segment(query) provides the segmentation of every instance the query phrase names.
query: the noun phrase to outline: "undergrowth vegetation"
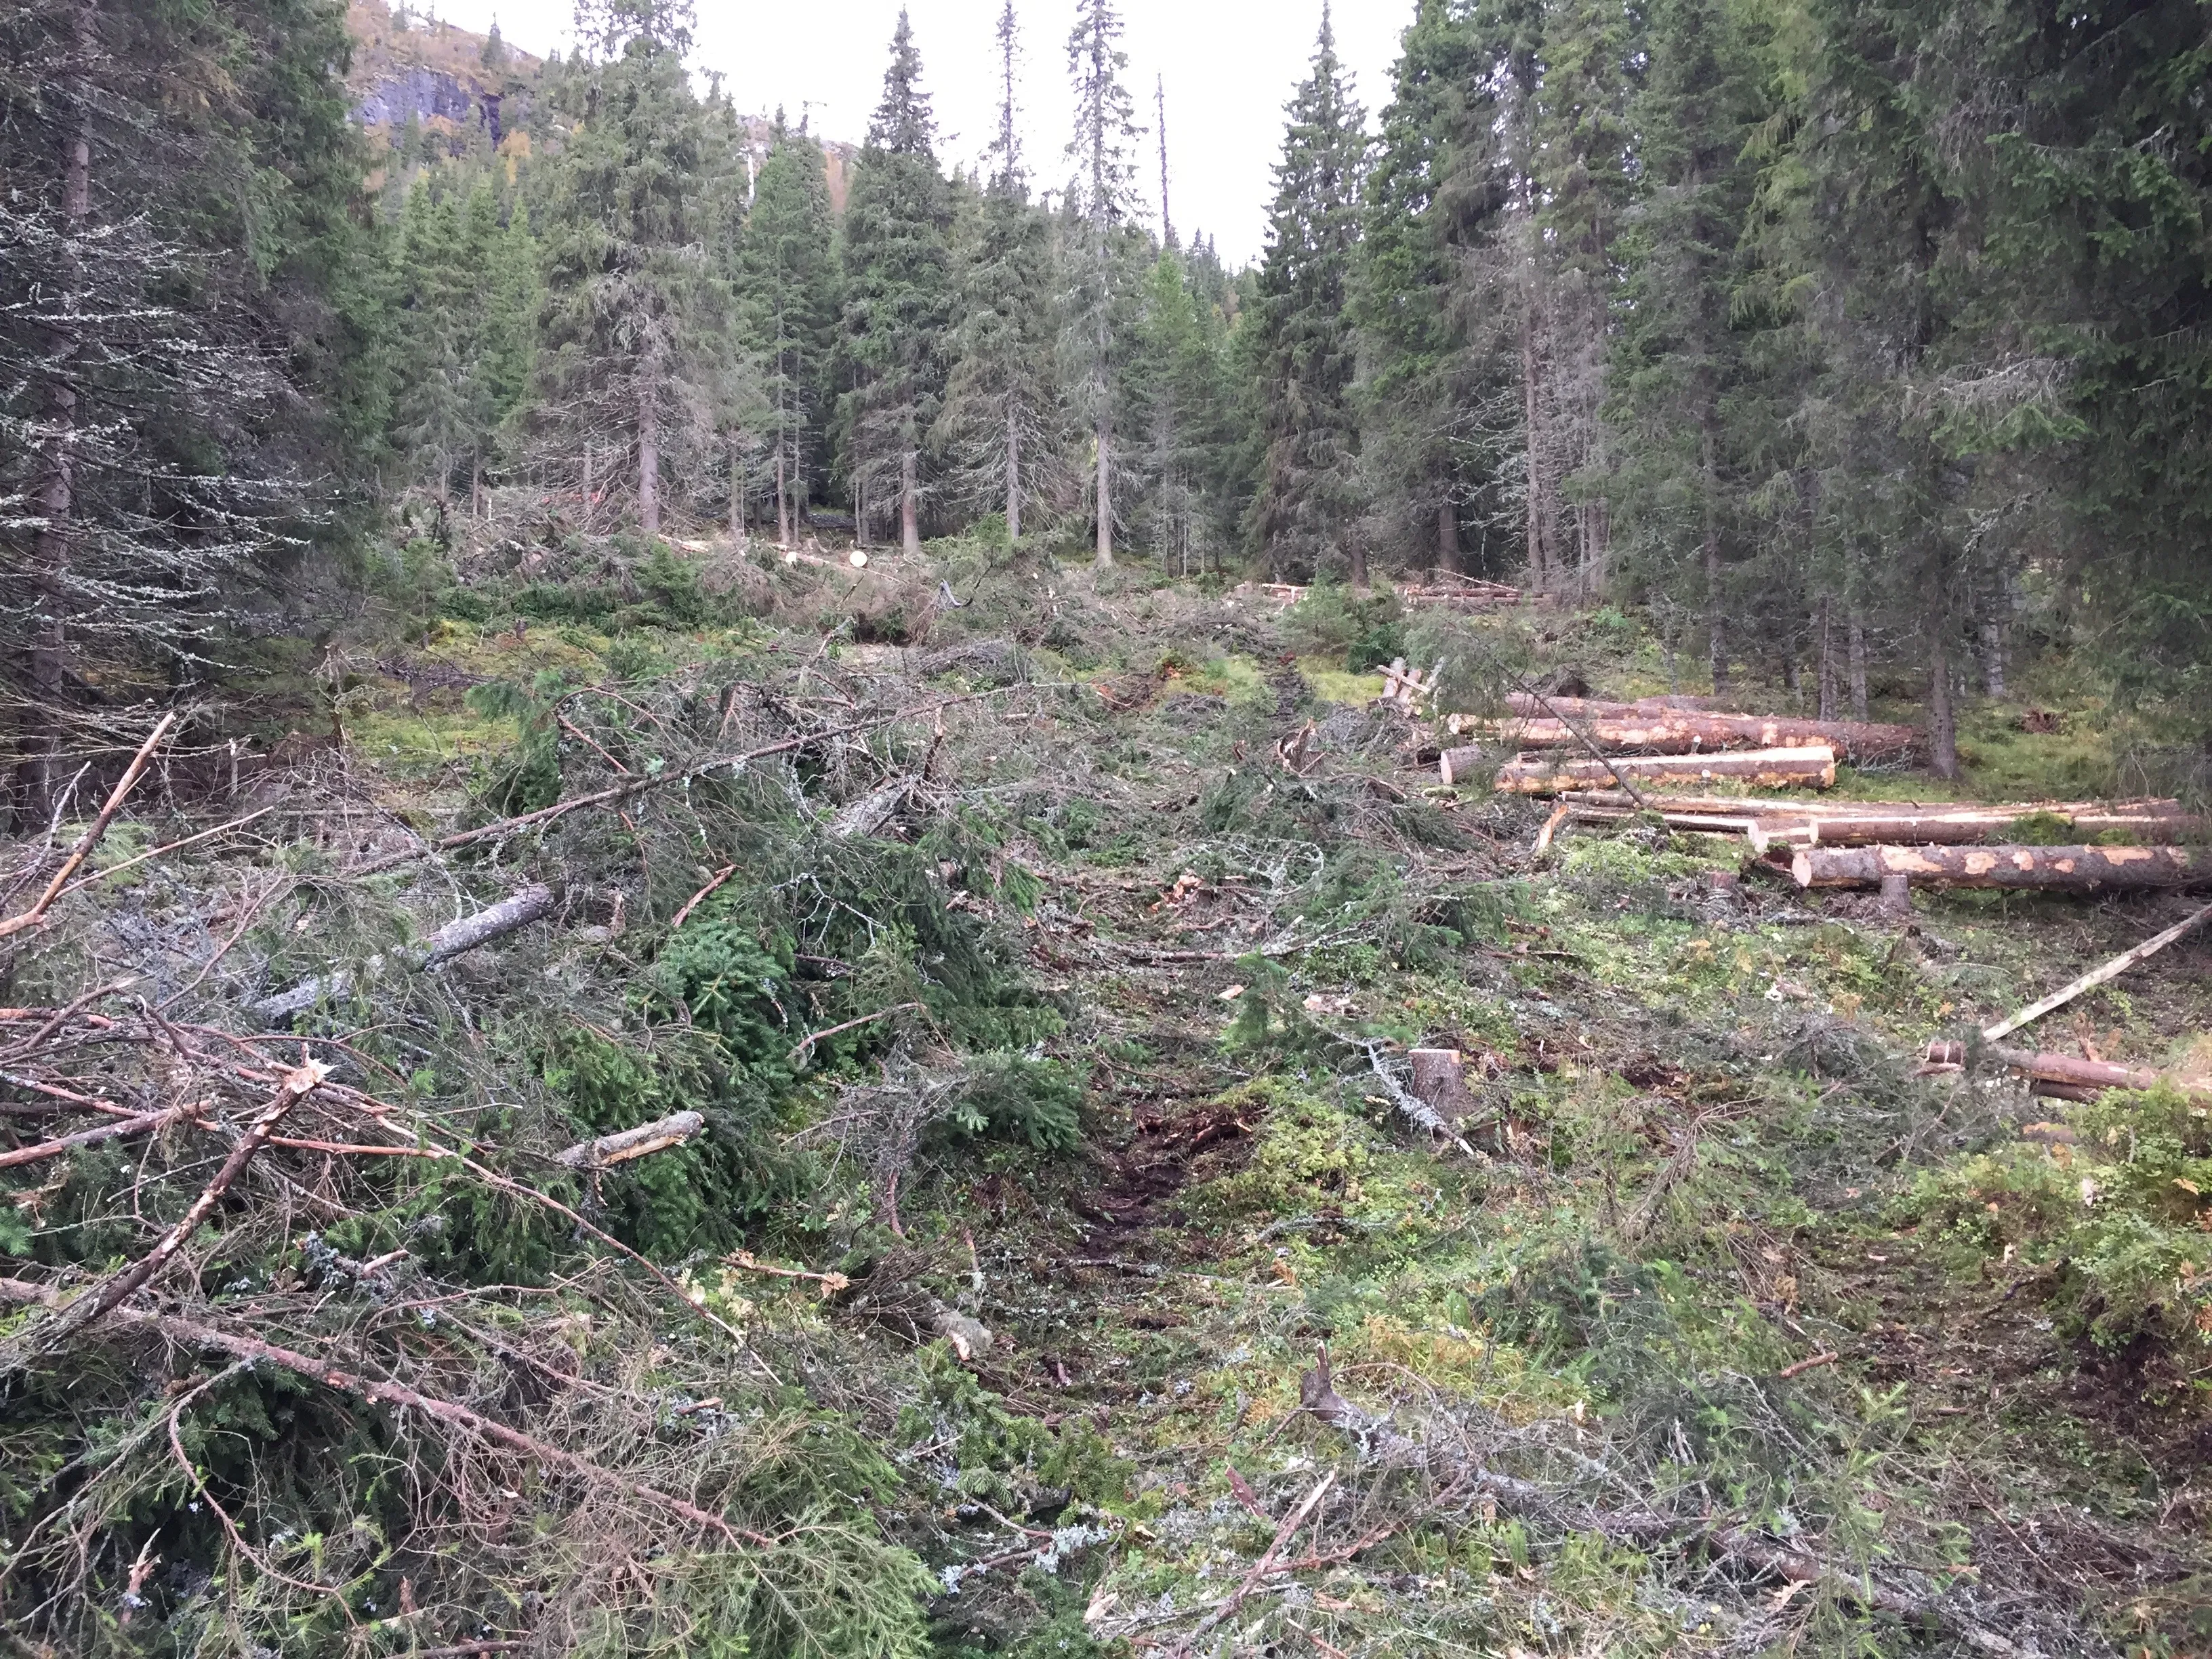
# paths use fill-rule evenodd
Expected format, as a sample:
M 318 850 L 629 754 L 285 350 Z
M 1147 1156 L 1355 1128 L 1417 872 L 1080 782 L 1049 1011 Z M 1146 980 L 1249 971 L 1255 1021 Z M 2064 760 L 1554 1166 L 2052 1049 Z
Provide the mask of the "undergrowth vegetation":
M 1454 706 L 1494 709 L 1523 680 L 1647 691 L 1663 653 L 1625 617 L 1459 616 L 1317 588 L 1298 607 L 1120 575 L 1096 583 L 978 541 L 915 570 L 731 569 L 657 545 L 604 551 L 604 580 L 441 584 L 422 557 L 397 568 L 410 644 L 323 677 L 349 747 L 246 775 L 234 802 L 150 801 L 102 842 L 100 881 L 2 950 L 0 1242 L 0 1613 L 25 1653 L 722 1656 L 769 1659 L 1716 1652 L 2188 1654 L 2209 1640 L 2202 1444 L 2212 1416 L 2212 1143 L 2201 1097 L 2166 1091 L 2057 1109 L 1979 1073 L 1923 1075 L 1918 1053 L 2152 930 L 2159 904 L 1926 896 L 1906 924 L 1766 884 L 1734 843 L 1633 820 L 1533 848 L 1540 808 L 1431 783 L 1419 728 L 1344 689 L 1378 661 L 1442 662 Z M 2177 950 L 2166 967 L 2087 997 L 2069 1017 L 2106 1052 L 2164 1063 L 2203 1012 L 2203 958 Z M 1459 1050 L 1468 1096 L 1448 1121 L 1413 1109 L 1408 1049 Z M 142 1290 L 80 1329 L 70 1316 L 176 1228 L 175 1258 Z M 441 931 L 540 889 L 527 925 L 445 959 Z M 254 1157 L 236 1156 L 287 1078 L 305 1090 Z M 45 1146 L 81 1101 L 129 1130 Z M 228 819 L 228 833 L 127 868 L 124 861 Z M 2086 786 L 2066 747 L 2043 782 Z

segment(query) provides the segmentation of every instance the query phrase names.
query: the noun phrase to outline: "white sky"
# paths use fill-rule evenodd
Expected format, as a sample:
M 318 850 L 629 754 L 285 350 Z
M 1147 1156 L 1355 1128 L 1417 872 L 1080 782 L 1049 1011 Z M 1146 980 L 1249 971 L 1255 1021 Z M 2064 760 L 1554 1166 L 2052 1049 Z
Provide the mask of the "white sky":
M 1171 210 L 1179 234 L 1210 233 L 1231 266 L 1256 257 L 1262 246 L 1272 167 L 1282 145 L 1285 106 L 1310 67 L 1322 0 L 1122 0 L 1130 82 L 1149 131 L 1156 76 L 1166 81 Z M 859 143 L 878 98 L 900 0 L 700 0 L 695 68 L 720 73 L 740 109 L 770 113 L 780 102 L 794 121 L 807 104 L 817 136 Z M 940 159 L 949 167 L 979 161 L 996 125 L 996 0 L 907 0 L 940 129 Z M 1066 42 L 1074 19 L 1074 0 L 1015 0 L 1023 33 L 1022 88 L 1028 168 L 1036 188 L 1054 188 L 1068 176 L 1063 153 L 1069 131 Z M 1414 15 L 1415 0 L 1338 0 L 1333 13 L 1340 49 L 1370 121 L 1387 99 L 1400 36 Z M 507 41 L 527 52 L 569 48 L 570 0 L 417 0 L 411 9 L 482 33 L 496 16 Z M 1141 177 L 1146 199 L 1158 203 L 1157 143 L 1148 136 Z

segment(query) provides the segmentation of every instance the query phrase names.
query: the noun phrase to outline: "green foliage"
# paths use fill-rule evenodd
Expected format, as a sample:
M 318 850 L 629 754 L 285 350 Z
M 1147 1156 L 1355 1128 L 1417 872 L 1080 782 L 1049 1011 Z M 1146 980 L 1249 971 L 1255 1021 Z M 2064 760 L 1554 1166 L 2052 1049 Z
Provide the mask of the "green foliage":
M 2163 1088 L 2143 1095 L 2114 1092 L 2067 1114 L 2079 1142 L 2049 1146 L 2020 1141 L 1920 1176 L 1903 1204 L 1906 1212 L 1941 1225 L 1950 1237 L 1977 1251 L 2014 1253 L 2049 1273 L 2046 1294 L 2074 1333 L 2110 1349 L 2148 1340 L 2158 1345 L 2186 1376 L 2212 1376 L 2212 1116 L 2202 1099 Z
M 1315 585 L 1285 617 L 1285 635 L 1301 653 L 1343 658 L 1347 672 L 1362 673 L 1406 654 L 1405 610 L 1393 592 L 1362 594 L 1350 586 L 1327 581 Z
M 961 1136 L 1022 1141 L 1036 1150 L 1066 1153 L 1081 1144 L 1083 1137 L 1079 1110 L 1083 1095 L 1081 1082 L 1067 1066 L 1055 1060 L 1000 1054 L 979 1058 L 969 1081 L 952 1109 L 949 1126 Z
M 514 719 L 520 728 L 520 739 L 485 781 L 482 797 L 483 804 L 497 817 L 538 811 L 559 800 L 562 786 L 557 709 L 568 687 L 557 672 L 547 672 L 527 688 L 501 680 L 471 687 L 466 696 L 469 708 L 482 717 Z

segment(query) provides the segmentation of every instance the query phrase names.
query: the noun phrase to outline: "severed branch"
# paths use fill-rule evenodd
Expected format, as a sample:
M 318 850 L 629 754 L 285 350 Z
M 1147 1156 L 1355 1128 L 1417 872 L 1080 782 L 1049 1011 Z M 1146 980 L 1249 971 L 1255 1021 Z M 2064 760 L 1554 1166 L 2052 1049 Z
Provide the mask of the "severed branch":
M 686 1143 L 704 1132 L 707 1121 L 700 1113 L 686 1110 L 654 1121 L 572 1146 L 556 1154 L 554 1160 L 565 1167 L 593 1170 L 611 1167 Z
M 156 749 L 177 719 L 173 712 L 163 715 L 143 743 L 93 823 L 76 843 L 52 881 L 29 910 L 0 922 L 0 939 L 43 925 L 49 909 L 94 848 L 150 763 Z
M 140 1261 L 70 1302 L 46 1328 L 27 1334 L 32 1348 L 48 1350 L 110 1313 L 148 1282 L 174 1257 L 207 1218 L 227 1191 L 264 1146 L 283 1119 L 327 1078 L 331 1068 L 303 1054 L 301 1066 L 284 1075 L 273 1098 L 240 1139 L 223 1164 L 183 1216 Z M 28 1358 L 22 1348 L 0 1358 L 0 1376 L 19 1368 Z
M 416 949 L 401 953 L 400 960 L 411 972 L 426 972 L 456 957 L 522 930 L 553 912 L 559 896 L 551 887 L 540 884 L 528 887 L 471 916 L 446 925 Z M 342 996 L 353 986 L 352 975 L 342 972 L 326 977 L 316 977 L 252 1005 L 256 1017 L 269 1021 L 289 1018 L 313 1006 L 326 996 Z M 383 957 L 370 959 L 370 972 L 383 965 Z
M 117 1119 L 38 1144 L 0 1153 L 0 1170 L 35 1164 L 82 1148 L 113 1140 L 156 1132 L 186 1115 L 188 1109 L 176 1106 L 164 1110 Z
M 2172 945 L 2212 919 L 2212 906 L 2206 906 L 2178 924 L 2078 979 L 2029 1007 L 1982 1031 L 1984 1042 L 1996 1042 L 2113 979 Z
M 210 1348 L 248 1363 L 266 1363 L 374 1404 L 410 1410 L 561 1469 L 593 1485 L 618 1490 L 737 1545 L 741 1540 L 771 1548 L 774 1541 L 760 1534 L 733 1528 L 725 1518 L 498 1422 L 465 1407 L 391 1382 L 354 1375 L 314 1357 L 178 1316 L 124 1309 L 117 1317 L 125 1326 L 157 1331 L 175 1341 Z M 52 1307 L 58 1299 L 51 1290 L 23 1279 L 0 1279 L 0 1300 Z

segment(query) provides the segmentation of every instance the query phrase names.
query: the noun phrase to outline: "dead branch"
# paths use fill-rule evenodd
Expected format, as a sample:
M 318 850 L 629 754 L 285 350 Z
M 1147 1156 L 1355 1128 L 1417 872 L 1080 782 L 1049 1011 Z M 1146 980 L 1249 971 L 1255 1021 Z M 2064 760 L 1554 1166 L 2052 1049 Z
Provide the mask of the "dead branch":
M 700 1113 L 687 1110 L 635 1127 L 574 1146 L 555 1155 L 555 1161 L 568 1168 L 603 1169 L 628 1162 L 688 1142 L 704 1132 L 707 1121 Z
M 100 841 L 112 821 L 146 771 L 156 749 L 176 720 L 174 712 L 163 715 L 141 747 L 95 818 L 71 849 L 60 869 L 29 910 L 0 922 L 0 939 L 42 925 L 52 905 Z
M 215 1350 L 246 1363 L 272 1364 L 372 1404 L 408 1409 L 567 1472 L 590 1484 L 618 1490 L 737 1545 L 741 1540 L 771 1548 L 774 1541 L 757 1533 L 733 1528 L 727 1520 L 461 1406 L 395 1383 L 355 1375 L 312 1356 L 182 1317 L 128 1309 L 118 1312 L 118 1322 L 128 1327 L 155 1330 L 177 1341 Z M 29 1281 L 0 1278 L 0 1298 L 19 1304 L 56 1307 L 57 1293 Z
M 41 1162 L 81 1148 L 157 1131 L 183 1116 L 187 1109 L 179 1107 L 115 1120 L 40 1143 L 0 1153 L 0 1169 L 15 1168 Z
M 243 1134 L 222 1165 L 181 1218 L 140 1261 L 70 1302 L 55 1320 L 25 1338 L 30 1352 L 48 1351 L 109 1313 L 152 1279 L 194 1235 L 230 1187 L 259 1152 L 284 1117 L 327 1079 L 330 1068 L 303 1053 L 301 1066 L 284 1076 L 275 1096 Z M 27 1360 L 28 1352 L 20 1346 L 0 1360 L 0 1374 L 14 1371 Z

